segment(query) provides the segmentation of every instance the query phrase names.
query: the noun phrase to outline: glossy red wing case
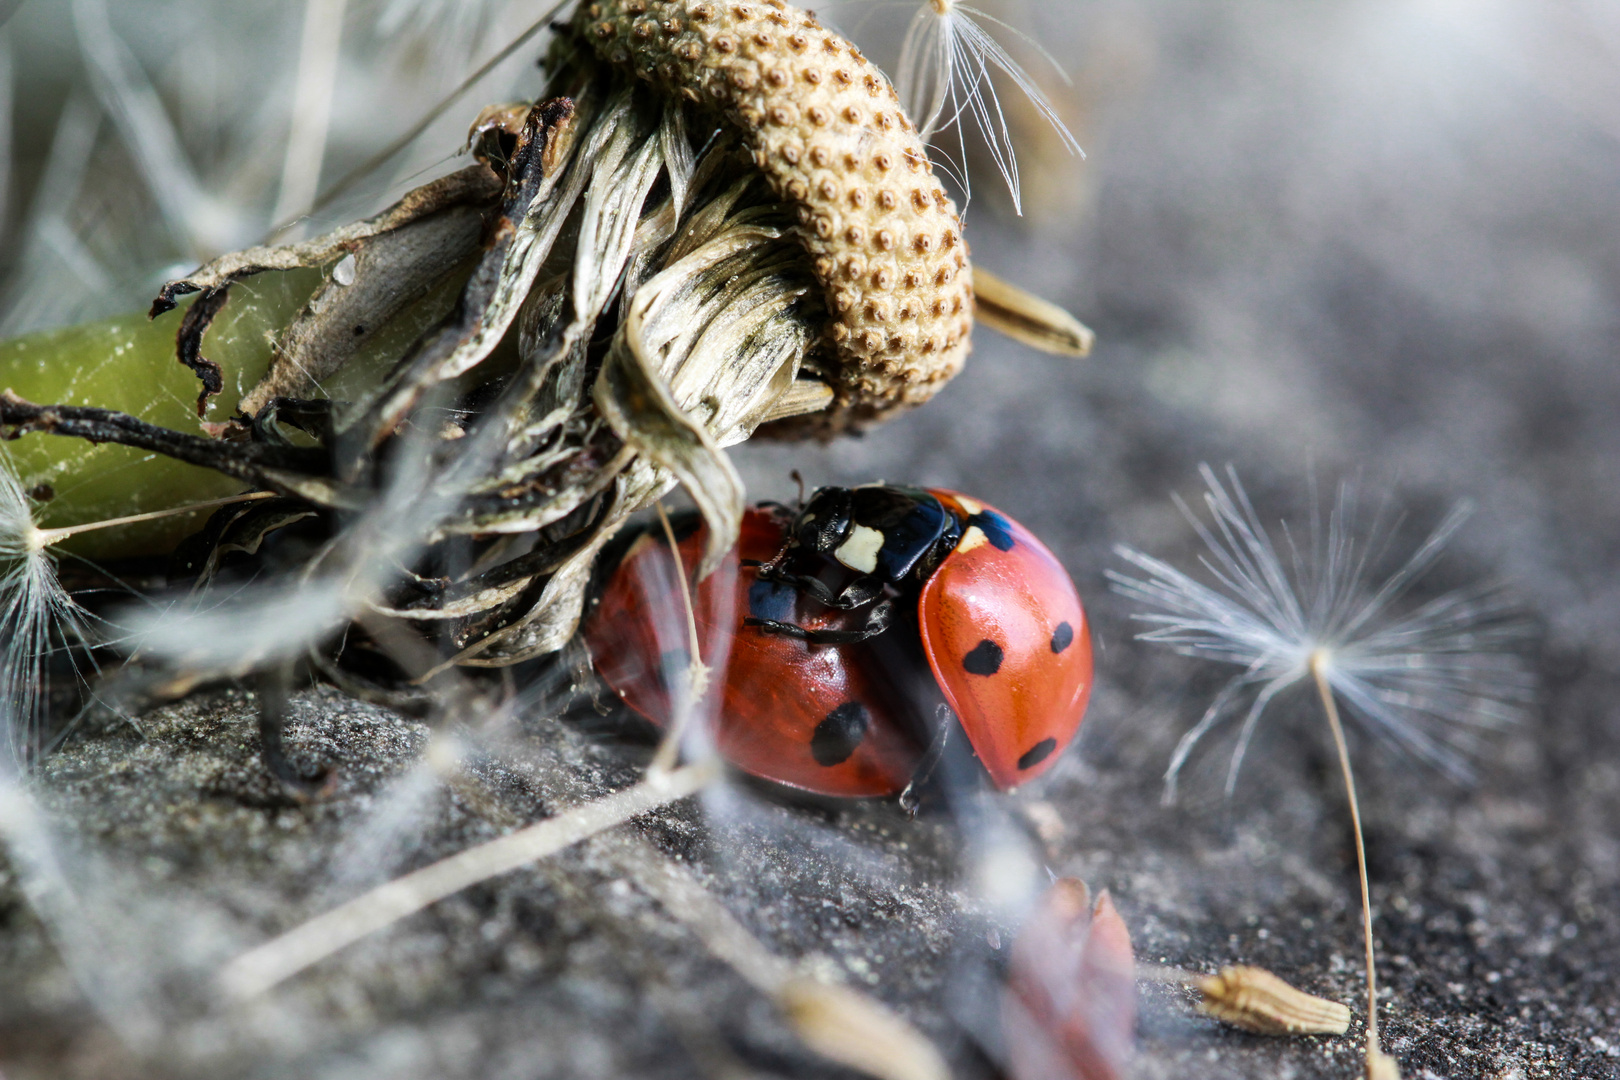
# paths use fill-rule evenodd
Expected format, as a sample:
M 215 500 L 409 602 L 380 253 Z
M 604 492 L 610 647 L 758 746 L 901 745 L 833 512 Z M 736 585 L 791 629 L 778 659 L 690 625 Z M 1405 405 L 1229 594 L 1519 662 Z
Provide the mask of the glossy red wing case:
M 886 796 L 900 792 L 909 781 L 921 753 L 901 719 L 905 713 L 867 645 L 818 646 L 742 624 L 748 614 L 822 630 L 860 626 L 866 614 L 830 611 L 781 583 L 758 580 L 755 568 L 740 565 L 740 560 L 770 561 L 783 546 L 786 517 L 756 508 L 745 514 L 739 544 L 715 573 L 695 587 L 694 602 L 704 662 L 730 652 L 703 707 L 711 716 L 719 699 L 714 731 L 719 753 L 740 769 L 778 783 L 831 796 Z M 667 545 L 656 532 L 635 541 L 611 577 L 584 631 L 597 671 L 629 707 L 663 728 L 670 722 L 670 683 L 687 663 L 685 616 Z M 695 566 L 702 552 L 702 529 L 679 543 L 683 565 Z
M 920 635 L 932 671 L 976 752 L 998 787 L 1010 789 L 1049 769 L 1074 736 L 1084 714 L 1092 684 L 1092 656 L 1089 630 L 1078 593 L 1067 571 L 1043 544 L 1021 525 L 977 500 L 942 489 L 929 492 L 969 523 L 960 542 L 921 587 L 918 612 Z

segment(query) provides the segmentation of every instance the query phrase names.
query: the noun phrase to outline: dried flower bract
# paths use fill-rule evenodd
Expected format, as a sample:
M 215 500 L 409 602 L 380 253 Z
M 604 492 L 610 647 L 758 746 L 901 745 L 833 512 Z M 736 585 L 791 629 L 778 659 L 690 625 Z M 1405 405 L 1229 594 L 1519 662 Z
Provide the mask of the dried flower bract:
M 1199 1011 L 1221 1021 L 1254 1033 L 1272 1035 L 1345 1034 L 1351 1022 L 1351 1012 L 1347 1006 L 1300 991 L 1264 968 L 1241 965 L 1224 967 L 1217 975 L 1198 978 L 1194 984 L 1200 994 Z

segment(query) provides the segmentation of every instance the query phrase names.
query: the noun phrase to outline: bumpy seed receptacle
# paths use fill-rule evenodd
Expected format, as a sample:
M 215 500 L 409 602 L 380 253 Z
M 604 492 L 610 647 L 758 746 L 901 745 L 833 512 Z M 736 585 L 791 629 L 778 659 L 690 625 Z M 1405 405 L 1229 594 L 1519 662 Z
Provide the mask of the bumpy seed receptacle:
M 969 350 L 973 313 L 972 275 L 957 211 L 931 168 L 924 146 L 887 78 L 853 44 L 818 24 L 814 16 L 778 0 L 721 3 L 716 0 L 601 0 L 581 5 L 574 30 L 608 61 L 719 113 L 740 128 L 757 164 L 779 196 L 797 208 L 800 236 L 825 294 L 838 369 L 829 373 L 837 396 L 830 410 L 810 419 L 825 433 L 858 426 L 932 397 L 960 369 Z

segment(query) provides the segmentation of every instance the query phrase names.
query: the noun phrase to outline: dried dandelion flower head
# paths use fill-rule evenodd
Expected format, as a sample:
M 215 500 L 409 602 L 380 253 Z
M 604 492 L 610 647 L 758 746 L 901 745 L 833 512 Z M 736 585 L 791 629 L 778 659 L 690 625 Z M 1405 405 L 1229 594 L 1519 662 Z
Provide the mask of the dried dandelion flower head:
M 611 65 L 650 82 L 674 108 L 684 101 L 722 118 L 736 130 L 776 197 L 792 209 L 795 238 L 802 244 L 829 315 L 826 333 L 834 357 L 820 369 L 837 396 L 817 422 L 833 430 L 927 400 L 960 369 L 968 351 L 973 309 L 972 277 L 957 211 L 935 175 L 922 139 L 889 81 L 852 43 L 781 0 L 732 4 L 705 0 L 605 0 L 581 5 L 573 25 L 576 35 Z
M 1127 546 L 1115 550 L 1145 574 L 1141 578 L 1110 571 L 1116 591 L 1142 606 L 1136 618 L 1156 628 L 1139 636 L 1188 655 L 1241 667 L 1180 742 L 1166 772 L 1166 799 L 1173 799 L 1179 774 L 1197 744 L 1218 726 L 1242 716 L 1225 783 L 1229 795 L 1259 720 L 1278 694 L 1320 672 L 1351 713 L 1377 738 L 1463 781 L 1471 776 L 1470 759 L 1483 735 L 1517 720 L 1530 697 L 1530 680 L 1508 648 L 1524 635 L 1501 592 L 1485 587 L 1448 592 L 1413 607 L 1401 607 L 1402 598 L 1434 564 L 1469 512 L 1453 510 L 1396 570 L 1381 581 L 1372 576 L 1388 553 L 1393 524 L 1377 513 L 1363 530 L 1355 485 L 1343 484 L 1325 528 L 1315 516 L 1305 537 L 1283 526 L 1285 562 L 1231 468 L 1225 480 L 1203 465 L 1208 524 L 1176 500 L 1206 546 L 1200 559 L 1207 581 Z

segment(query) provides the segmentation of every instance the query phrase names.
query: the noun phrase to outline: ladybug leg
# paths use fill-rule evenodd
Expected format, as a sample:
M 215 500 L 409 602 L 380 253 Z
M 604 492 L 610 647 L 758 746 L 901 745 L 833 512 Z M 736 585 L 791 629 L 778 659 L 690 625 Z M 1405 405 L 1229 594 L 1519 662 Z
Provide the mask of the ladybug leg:
M 863 628 L 858 630 L 813 630 L 790 623 L 774 620 L 744 617 L 743 625 L 758 627 L 766 632 L 802 640 L 811 644 L 828 645 L 852 644 L 862 642 L 883 633 L 888 629 L 892 607 L 892 602 L 884 600 L 873 607 Z
M 870 603 L 881 595 L 885 584 L 874 576 L 866 576 L 858 579 L 841 590 L 828 606 L 843 610 L 849 610 Z
M 793 542 L 789 540 L 767 561 L 748 559 L 740 560 L 740 565 L 745 568 L 750 567 L 757 567 L 757 577 L 769 579 L 779 579 L 783 577 L 780 568 L 793 546 Z
M 930 781 L 944 753 L 949 736 L 956 719 L 955 715 L 948 705 L 941 703 L 936 708 L 936 733 L 923 757 L 914 771 L 912 777 L 898 798 L 901 809 L 911 818 L 915 818 L 922 799 L 921 789 Z
M 885 584 L 874 576 L 863 576 L 836 593 L 827 585 L 815 577 L 796 575 L 774 570 L 766 563 L 759 568 L 758 576 L 790 585 L 824 606 L 840 610 L 852 610 L 870 603 L 881 595 Z

